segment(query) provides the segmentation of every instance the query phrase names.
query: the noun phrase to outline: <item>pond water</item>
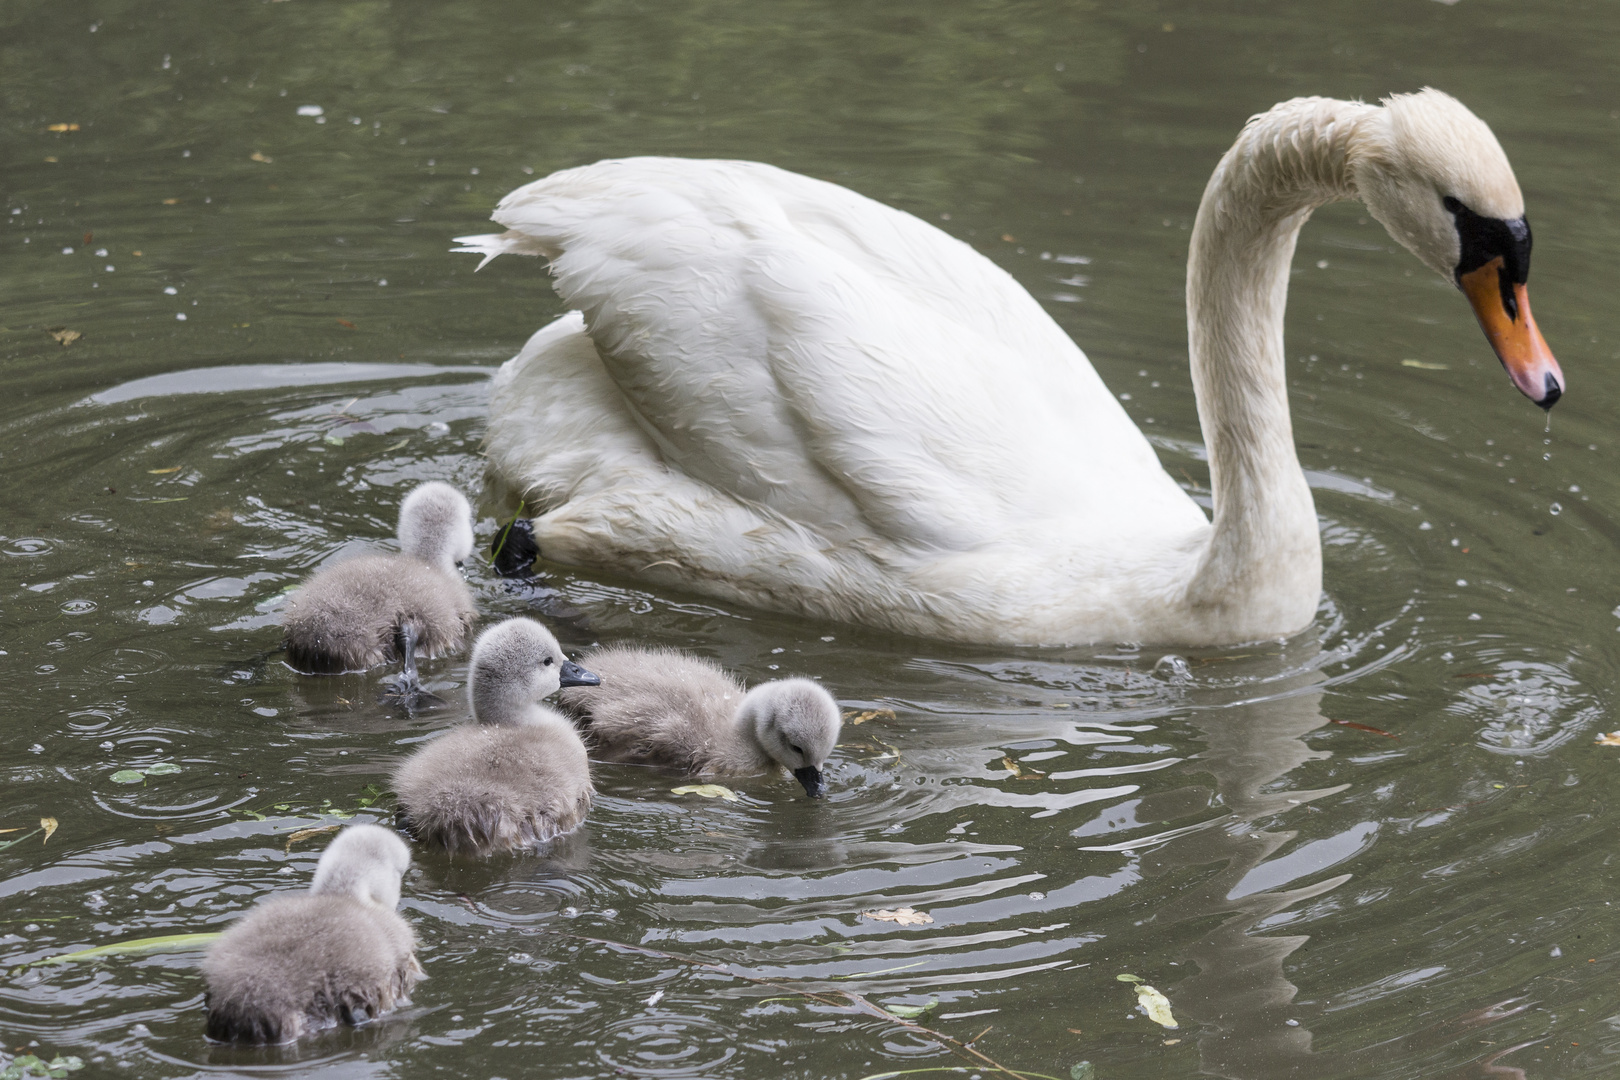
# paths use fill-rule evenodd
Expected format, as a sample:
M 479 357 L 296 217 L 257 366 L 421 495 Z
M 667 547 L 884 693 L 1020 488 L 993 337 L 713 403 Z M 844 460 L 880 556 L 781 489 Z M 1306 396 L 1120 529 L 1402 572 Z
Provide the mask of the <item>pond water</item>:
M 978 3 L 268 2 L 17 0 L 0 8 L 0 281 L 0 691 L 6 726 L 0 850 L 0 1038 L 7 1054 L 79 1055 L 89 1076 L 845 1077 L 968 1066 L 901 1014 L 1021 1071 L 1063 1078 L 1612 1076 L 1620 1039 L 1616 770 L 1620 751 L 1593 741 L 1615 722 L 1617 467 L 1610 255 L 1620 240 L 1612 195 L 1620 90 L 1612 49 L 1620 8 L 1576 3 Z M 514 506 L 486 486 L 480 449 L 488 374 L 561 307 L 536 262 L 449 255 L 509 188 L 558 168 L 635 152 L 753 158 L 832 180 L 936 222 L 1012 271 L 1075 337 L 1190 491 L 1208 492 L 1187 368 L 1181 289 L 1188 229 L 1207 174 L 1248 115 L 1298 93 L 1369 97 L 1428 84 L 1454 92 L 1493 125 L 1517 168 L 1535 228 L 1534 310 L 1571 383 L 1550 424 L 1507 383 L 1462 301 L 1349 204 L 1319 212 L 1298 247 L 1288 334 L 1296 432 L 1322 517 L 1327 589 L 1315 628 L 1293 641 L 1161 659 L 1154 649 L 1026 651 L 945 646 L 765 614 L 555 566 L 522 587 L 467 569 L 487 618 L 538 613 L 572 649 L 618 640 L 670 644 L 721 660 L 749 679 L 816 675 L 865 721 L 848 724 L 820 804 L 785 779 L 746 779 L 734 804 L 672 793 L 679 780 L 648 770 L 602 765 L 589 824 L 547 855 L 456 864 L 419 851 L 402 900 L 429 973 L 412 1006 L 377 1024 L 264 1051 L 205 1043 L 196 950 L 34 967 L 43 957 L 129 939 L 217 930 L 270 891 L 305 886 L 330 824 L 390 818 L 387 769 L 464 712 L 464 660 L 426 665 L 446 708 L 409 717 L 378 703 L 379 675 L 298 678 L 274 654 L 286 589 L 327 560 L 388 543 L 399 497 L 418 481 L 445 478 L 475 494 L 485 542 Z M 1179 1028 L 1153 1023 L 1121 973 L 1167 994 Z M 933 920 L 904 926 L 861 914 L 905 906 Z

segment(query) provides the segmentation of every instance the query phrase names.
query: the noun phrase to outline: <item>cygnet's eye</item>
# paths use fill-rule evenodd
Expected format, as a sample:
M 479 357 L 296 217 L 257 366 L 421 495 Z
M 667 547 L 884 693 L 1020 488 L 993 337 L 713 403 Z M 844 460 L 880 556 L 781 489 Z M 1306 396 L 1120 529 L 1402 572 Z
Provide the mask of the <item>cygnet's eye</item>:
M 554 663 L 554 658 L 548 655 L 542 661 L 543 666 L 552 666 Z
M 789 749 L 801 758 L 807 759 L 807 756 L 803 750 L 797 745 L 790 744 Z

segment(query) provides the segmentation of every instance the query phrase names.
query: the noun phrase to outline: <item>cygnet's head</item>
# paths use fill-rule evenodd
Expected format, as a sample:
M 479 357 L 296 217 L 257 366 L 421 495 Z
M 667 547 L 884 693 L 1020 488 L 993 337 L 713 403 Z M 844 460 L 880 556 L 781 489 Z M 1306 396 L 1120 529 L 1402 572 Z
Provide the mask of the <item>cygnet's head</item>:
M 599 677 L 567 659 L 555 637 L 537 621 L 520 617 L 507 620 L 482 632 L 472 650 L 470 678 L 473 716 L 478 722 L 494 724 L 521 724 L 534 715 L 531 706 L 563 687 L 600 685 Z
M 311 894 L 333 894 L 344 895 L 391 910 L 399 902 L 401 878 L 410 865 L 410 852 L 406 843 L 393 831 L 374 824 L 357 824 L 343 829 L 324 851 L 318 863 L 310 889 Z
M 446 483 L 436 481 L 423 484 L 412 491 L 400 505 L 398 536 L 404 553 L 448 572 L 471 556 L 474 546 L 470 505 L 460 491 Z
M 1518 389 L 1543 408 L 1551 408 L 1566 387 L 1563 374 L 1531 316 L 1526 289 L 1532 243 L 1523 197 L 1508 159 L 1489 127 L 1456 99 L 1434 89 L 1415 93 L 1391 96 L 1355 142 L 1351 167 L 1357 190 L 1370 211 L 1403 246 L 1465 293 L 1490 343 Z
M 821 767 L 835 747 L 841 728 L 841 712 L 835 700 L 819 683 L 803 678 L 765 682 L 746 693 L 739 709 L 739 716 L 771 758 L 794 774 L 810 797 L 817 798 L 825 793 L 826 783 Z

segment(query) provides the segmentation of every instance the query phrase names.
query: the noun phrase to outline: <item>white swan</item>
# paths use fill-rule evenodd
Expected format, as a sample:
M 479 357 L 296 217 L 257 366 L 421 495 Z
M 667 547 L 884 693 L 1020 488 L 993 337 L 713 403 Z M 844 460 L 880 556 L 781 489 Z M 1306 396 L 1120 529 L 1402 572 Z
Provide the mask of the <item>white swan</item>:
M 1295 454 L 1284 379 L 1283 316 L 1296 233 L 1317 205 L 1359 197 L 1400 243 L 1463 289 L 1513 380 L 1529 398 L 1550 407 L 1565 383 L 1530 314 L 1524 290 L 1530 243 L 1519 186 L 1491 130 L 1453 98 L 1428 89 L 1374 105 L 1315 98 L 1290 100 L 1251 120 L 1209 180 L 1192 234 L 1187 289 L 1192 375 L 1212 472 L 1213 523 L 1171 478 L 1081 352 L 1008 273 L 923 221 L 832 185 L 755 163 L 664 159 L 609 161 L 557 173 L 507 195 L 493 215 L 509 232 L 460 240 L 467 251 L 547 256 L 558 293 L 577 309 L 538 332 L 495 378 L 487 446 L 493 469 L 543 509 L 533 524 L 548 558 L 611 569 L 749 604 L 946 639 L 1029 644 L 1237 642 L 1291 634 L 1311 622 L 1320 597 L 1321 557 L 1314 503 Z

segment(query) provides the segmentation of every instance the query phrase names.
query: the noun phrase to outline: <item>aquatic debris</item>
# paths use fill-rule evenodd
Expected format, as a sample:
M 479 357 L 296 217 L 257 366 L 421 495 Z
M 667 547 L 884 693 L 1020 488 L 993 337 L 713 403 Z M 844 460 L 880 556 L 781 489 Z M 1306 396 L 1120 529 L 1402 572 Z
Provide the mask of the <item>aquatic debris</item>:
M 65 347 L 81 339 L 83 335 L 81 332 L 64 327 L 47 328 L 47 333 L 62 346 Z
M 940 1001 L 936 998 L 921 1006 L 911 1006 L 895 1004 L 888 1004 L 881 1006 L 893 1015 L 906 1019 L 917 1019 L 936 1009 L 940 1006 Z
M 352 322 L 348 320 L 340 318 L 336 320 L 340 326 L 350 329 L 356 329 L 356 325 Z
M 284 846 L 284 852 L 289 853 L 292 845 L 296 842 L 318 835 L 339 831 L 344 826 L 336 824 L 311 827 L 296 831 L 289 835 Z
M 681 785 L 670 790 L 675 794 L 694 794 L 706 798 L 719 798 L 729 802 L 740 802 L 740 796 L 729 788 L 716 784 Z
M 1595 741 L 1597 745 L 1610 746 L 1620 746 L 1620 731 L 1608 733 L 1600 733 L 1597 737 Z
M 183 465 L 159 469 L 150 469 L 146 471 L 153 475 L 165 475 L 181 471 Z
M 899 925 L 921 925 L 934 923 L 934 919 L 928 914 L 917 911 L 910 907 L 903 907 L 896 909 L 880 909 L 860 912 L 860 917 L 881 921 L 893 922 Z
M 1089 1060 L 1079 1062 L 1072 1066 L 1070 1072 L 1071 1080 L 1095 1080 L 1096 1073 L 1093 1065 Z
M 58 1055 L 48 1062 L 34 1054 L 23 1054 L 12 1059 L 0 1072 L 0 1080 L 21 1080 L 28 1077 L 48 1077 L 59 1078 L 84 1068 L 84 1063 L 80 1057 Z
M 1398 735 L 1367 725 L 1350 721 L 1328 718 L 1330 723 L 1398 740 Z
M 1166 1028 L 1178 1028 L 1179 1025 L 1172 1016 L 1169 1000 L 1159 991 L 1146 983 L 1139 977 L 1129 974 L 1120 974 L 1115 977 L 1119 981 L 1133 984 L 1138 997 L 1138 1008 L 1146 1014 L 1150 1019 Z
M 896 719 L 896 713 L 891 709 L 871 709 L 867 710 L 846 710 L 843 717 L 845 723 L 853 725 L 859 725 L 874 720 L 885 720 L 892 721 Z
M 42 817 L 40 820 L 40 825 L 45 834 L 41 844 L 47 843 L 50 838 L 59 827 L 59 823 L 57 819 L 53 817 Z
M 113 783 L 126 784 L 143 783 L 146 777 L 175 774 L 181 771 L 180 766 L 170 763 L 158 763 L 139 769 L 126 769 L 115 772 L 109 778 Z
M 219 938 L 223 931 L 167 935 L 138 939 L 81 950 L 37 960 L 26 966 L 36 966 L 98 959 L 106 956 L 137 955 L 155 952 L 178 951 L 200 948 Z
M 1015 779 L 1025 780 L 1043 778 L 1047 774 L 1037 769 L 1024 767 L 1009 756 L 1004 756 L 1001 761 L 1002 767 L 1008 771 Z
M 47 130 L 51 132 L 72 132 L 81 130 L 80 124 L 76 123 L 57 123 L 48 125 Z
M 1402 359 L 1400 362 L 1402 366 L 1424 370 L 1431 370 L 1442 371 L 1449 370 L 1449 365 L 1443 363 L 1429 362 L 1413 359 Z
M 39 826 L 19 837 L 6 841 L 0 842 L 0 852 L 7 849 L 33 837 L 43 831 L 45 835 L 42 841 L 42 847 L 58 829 L 58 820 L 53 817 L 41 817 L 39 821 Z M 0 833 L 18 832 L 21 828 L 0 829 Z
M 273 158 L 258 151 L 254 151 L 250 156 L 250 160 L 257 162 L 269 164 L 273 162 Z

